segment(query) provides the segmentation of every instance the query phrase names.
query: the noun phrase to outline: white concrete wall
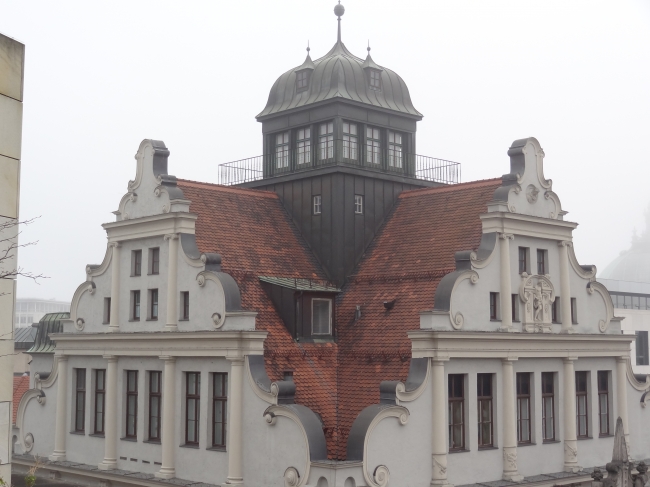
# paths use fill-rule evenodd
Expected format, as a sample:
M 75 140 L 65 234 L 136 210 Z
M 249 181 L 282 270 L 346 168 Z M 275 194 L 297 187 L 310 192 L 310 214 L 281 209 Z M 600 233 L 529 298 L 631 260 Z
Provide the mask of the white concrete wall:
M 621 326 L 624 333 L 632 335 L 637 331 L 647 331 L 650 335 L 650 310 L 639 310 L 615 308 L 615 315 L 625 318 L 623 321 Z M 631 362 L 633 370 L 637 374 L 650 374 L 650 365 L 636 365 L 636 344 L 632 342 L 631 349 Z

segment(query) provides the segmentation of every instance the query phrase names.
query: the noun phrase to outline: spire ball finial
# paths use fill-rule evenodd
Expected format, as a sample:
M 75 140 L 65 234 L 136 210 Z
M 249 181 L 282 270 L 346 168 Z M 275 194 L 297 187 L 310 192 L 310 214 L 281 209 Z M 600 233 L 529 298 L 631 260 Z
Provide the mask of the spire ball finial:
M 340 4 L 340 0 L 339 3 L 335 6 L 334 11 L 335 15 L 340 18 L 341 17 L 344 15 L 345 11 L 345 10 L 344 6 Z
M 369 44 L 369 39 L 368 41 L 368 45 L 367 50 L 369 54 L 371 50 L 371 48 Z
M 306 49 L 308 53 L 310 52 L 309 39 L 308 41 L 308 45 Z

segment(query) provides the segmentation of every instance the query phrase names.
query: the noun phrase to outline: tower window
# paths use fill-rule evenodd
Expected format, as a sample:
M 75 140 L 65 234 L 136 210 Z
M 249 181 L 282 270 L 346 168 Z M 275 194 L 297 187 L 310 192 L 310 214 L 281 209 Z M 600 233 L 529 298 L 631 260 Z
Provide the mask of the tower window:
M 380 137 L 380 132 L 377 128 L 367 127 L 366 132 L 366 162 L 374 164 L 380 164 L 380 146 L 381 142 Z
M 296 144 L 297 152 L 297 161 L 298 165 L 307 164 L 311 163 L 311 129 L 309 128 L 298 129 L 297 134 Z
M 358 143 L 357 130 L 357 125 L 346 122 L 343 122 L 343 158 L 353 160 L 357 160 L 357 154 L 358 148 L 357 141 Z
M 320 299 L 314 298 L 312 301 L 312 335 L 331 335 L 331 300 L 327 299 Z
M 317 195 L 313 196 L 313 214 L 316 215 L 320 215 L 322 210 L 321 197 L 321 195 Z
M 355 195 L 355 214 L 363 214 L 363 195 Z
M 402 168 L 402 136 L 400 133 L 389 131 L 388 136 L 389 162 L 388 160 L 389 167 Z
M 334 137 L 333 122 L 328 122 L 320 125 L 319 130 L 319 146 L 320 160 L 332 159 L 334 155 Z
M 380 71 L 376 70 L 369 70 L 369 88 L 373 91 L 381 91 L 381 75 Z
M 296 92 L 300 92 L 308 90 L 310 73 L 308 70 L 304 70 L 296 73 Z
M 288 168 L 289 164 L 289 132 L 285 132 L 276 135 L 276 167 L 279 169 Z

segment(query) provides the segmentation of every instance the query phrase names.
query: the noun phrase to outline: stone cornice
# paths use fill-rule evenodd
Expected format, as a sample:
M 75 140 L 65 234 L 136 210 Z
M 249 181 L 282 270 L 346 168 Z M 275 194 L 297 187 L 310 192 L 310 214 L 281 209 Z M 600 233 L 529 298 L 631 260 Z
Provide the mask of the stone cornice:
M 264 331 L 249 331 L 216 331 L 137 333 L 57 333 L 51 335 L 52 340 L 56 342 L 57 353 L 63 355 L 105 356 L 103 355 L 158 357 L 162 356 L 187 357 L 198 357 L 202 356 L 223 357 L 233 359 L 242 358 L 247 355 L 263 355 L 263 345 L 268 333 Z
M 572 240 L 572 232 L 579 224 L 567 221 L 537 217 L 515 213 L 499 212 L 493 212 L 480 215 L 483 226 L 483 233 L 497 232 L 502 233 L 557 240 Z
M 418 330 L 409 332 L 408 335 L 412 342 L 412 357 L 417 358 L 425 357 L 474 358 L 503 358 L 508 357 L 529 358 L 600 357 L 617 357 L 629 355 L 631 342 L 634 340 L 632 335 L 612 335 L 574 334 L 570 335 L 550 334 L 507 333 Z
M 195 234 L 195 222 L 198 217 L 196 214 L 181 212 L 171 212 L 162 214 L 114 222 L 106 223 L 102 225 L 107 233 L 109 242 L 118 241 L 124 241 L 156 236 L 163 236 L 169 234 L 176 234 L 180 233 L 191 234 Z

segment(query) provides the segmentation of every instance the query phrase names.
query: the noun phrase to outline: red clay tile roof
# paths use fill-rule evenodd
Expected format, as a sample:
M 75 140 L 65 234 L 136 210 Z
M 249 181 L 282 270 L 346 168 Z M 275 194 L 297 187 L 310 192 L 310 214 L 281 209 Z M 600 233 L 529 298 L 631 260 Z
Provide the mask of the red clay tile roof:
M 22 397 L 29 388 L 30 378 L 27 374 L 22 376 L 13 376 L 13 403 L 12 424 L 16 424 L 16 419 L 18 407 L 20 401 Z
M 378 402 L 380 381 L 405 379 L 408 373 L 411 346 L 406 331 L 419 328 L 419 311 L 432 308 L 436 287 L 441 278 L 454 268 L 454 252 L 478 247 L 481 235 L 480 214 L 484 212 L 495 190 L 502 182 L 498 179 L 410 191 L 401 194 L 396 206 L 337 300 L 337 343 L 318 344 L 298 343 L 293 340 L 258 280 L 259 275 L 326 278 L 317 262 L 275 193 L 179 180 L 178 184 L 192 203 L 189 210 L 198 214 L 196 229 L 197 243 L 201 252 L 217 252 L 222 255 L 224 272 L 232 274 L 240 286 L 243 308 L 258 311 L 257 326 L 270 332 L 265 344 L 266 369 L 272 380 L 281 379 L 284 370 L 293 370 L 297 389 L 295 401 L 314 409 L 323 419 L 330 458 L 345 459 L 348 432 L 354 419 L 364 407 Z M 387 312 L 382 302 L 397 299 L 394 309 Z M 354 322 L 356 304 L 362 306 L 362 318 Z

